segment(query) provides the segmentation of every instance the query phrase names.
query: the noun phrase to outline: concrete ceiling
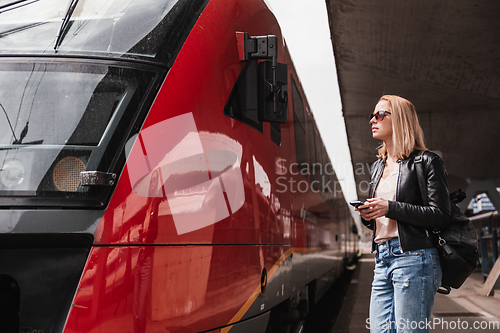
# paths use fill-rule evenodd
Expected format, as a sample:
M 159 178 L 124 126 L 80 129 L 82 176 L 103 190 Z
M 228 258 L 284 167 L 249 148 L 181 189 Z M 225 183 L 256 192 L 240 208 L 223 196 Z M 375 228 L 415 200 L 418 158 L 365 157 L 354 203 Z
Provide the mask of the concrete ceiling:
M 379 98 L 385 94 L 399 95 L 411 101 L 416 107 L 424 133 L 427 148 L 441 152 L 448 172 L 450 189 L 467 188 L 466 179 L 479 180 L 492 180 L 496 186 L 500 186 L 500 0 L 494 0 L 370 0 L 326 0 L 344 115 L 359 198 L 366 199 L 369 174 L 360 166 L 374 161 L 379 142 L 372 138 L 368 118 Z

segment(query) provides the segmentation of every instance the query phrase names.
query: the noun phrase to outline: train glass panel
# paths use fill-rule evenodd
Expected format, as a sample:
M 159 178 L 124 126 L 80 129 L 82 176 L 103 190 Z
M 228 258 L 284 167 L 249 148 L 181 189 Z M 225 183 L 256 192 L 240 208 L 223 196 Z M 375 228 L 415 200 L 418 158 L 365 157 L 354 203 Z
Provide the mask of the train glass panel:
M 84 0 L 78 1 L 72 12 L 68 7 L 68 1 L 52 0 L 31 3 L 19 8 L 13 8 L 2 14 L 2 22 L 4 39 L 2 49 L 17 50 L 21 52 L 39 52 L 49 48 L 54 49 L 57 38 L 59 38 L 57 48 L 67 51 L 90 51 L 120 54 L 129 53 L 135 53 L 154 58 L 155 53 L 153 48 L 146 48 L 139 50 L 131 50 L 144 36 L 151 32 L 172 8 L 178 0 L 158 1 L 152 1 L 142 0 L 139 6 L 139 1 L 127 0 L 114 1 Z M 125 38 L 123 30 L 119 36 L 110 35 L 111 30 L 122 30 L 119 26 L 131 16 L 131 11 L 143 11 L 143 14 L 134 13 L 133 18 L 143 17 L 141 24 L 134 25 L 134 29 L 126 30 L 127 38 Z M 60 33 L 63 21 L 69 15 L 69 20 L 65 29 Z
M 182 42 L 191 29 L 192 25 L 207 1 L 201 0 L 117 0 L 110 1 L 92 0 L 70 1 L 64 0 L 46 0 L 42 1 L 25 1 L 19 4 L 11 0 L 12 5 L 4 4 L 0 10 L 0 54 L 36 54 L 51 55 L 80 54 L 113 57 L 140 58 L 159 61 L 169 64 L 174 60 Z
M 316 175 L 314 171 L 314 166 L 317 162 L 316 150 L 315 143 L 315 132 L 313 120 L 310 110 L 306 108 L 306 113 L 305 111 L 307 122 L 307 139 L 309 158 L 308 170 L 310 185 L 316 180 Z
M 131 121 L 136 118 L 140 105 L 156 73 L 101 64 L 28 62 L 24 63 L 2 62 L 0 66 L 0 116 L 4 119 L 0 123 L 0 204 L 12 206 L 16 203 L 26 205 L 29 198 L 44 199 L 36 205 L 55 205 L 51 200 L 58 200 L 56 205 L 75 204 L 75 201 L 61 202 L 57 199 L 72 197 L 81 202 L 77 205 L 90 204 L 99 205 L 109 193 L 107 187 L 83 187 L 80 182 L 81 172 L 100 170 L 116 172 L 116 147 L 123 138 L 116 138 L 127 132 Z
M 297 166 L 298 169 L 301 170 L 305 168 L 307 163 L 307 140 L 305 126 L 304 111 L 303 102 L 296 84 L 292 76 L 292 91 L 294 122 L 295 144 L 295 151 Z M 307 173 L 305 173 L 305 177 L 307 177 Z

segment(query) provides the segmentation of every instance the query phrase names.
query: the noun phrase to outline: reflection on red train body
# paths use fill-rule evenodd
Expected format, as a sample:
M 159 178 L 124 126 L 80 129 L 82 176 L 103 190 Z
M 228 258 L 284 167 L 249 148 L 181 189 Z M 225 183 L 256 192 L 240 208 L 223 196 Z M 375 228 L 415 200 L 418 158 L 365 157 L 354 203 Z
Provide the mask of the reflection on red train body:
M 105 247 L 93 249 L 73 303 L 72 315 L 67 324 L 67 332 L 102 332 L 106 328 L 113 332 L 128 331 L 133 327 L 135 333 L 165 329 L 169 332 L 174 332 L 183 326 L 183 332 L 199 332 L 205 327 L 215 327 L 227 324 L 243 303 L 247 301 L 261 281 L 261 265 L 272 271 L 274 263 L 272 258 L 286 249 L 274 246 L 265 246 L 260 248 L 253 246 L 221 246 L 149 247 Z
M 152 174 L 157 171 L 160 191 L 152 194 L 156 197 L 167 198 L 169 209 L 174 221 L 178 235 L 194 231 L 213 224 L 226 218 L 232 213 L 237 211 L 243 205 L 245 198 L 240 167 L 242 151 L 242 146 L 230 138 L 223 135 L 204 132 L 198 132 L 192 113 L 188 113 L 168 119 L 142 130 L 138 136 L 130 140 L 129 146 L 136 142 L 128 156 L 127 168 L 132 187 L 133 193 L 139 196 L 145 197 L 149 196 L 148 190 Z M 163 143 L 166 133 L 169 140 L 162 144 L 158 145 L 159 141 Z

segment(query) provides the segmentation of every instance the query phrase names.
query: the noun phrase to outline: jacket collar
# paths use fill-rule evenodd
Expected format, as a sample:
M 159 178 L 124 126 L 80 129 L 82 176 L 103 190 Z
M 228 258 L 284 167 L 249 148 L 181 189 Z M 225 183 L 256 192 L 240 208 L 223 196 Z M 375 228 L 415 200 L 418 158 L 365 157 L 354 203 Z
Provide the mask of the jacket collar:
M 370 185 L 369 198 L 373 198 L 375 193 L 374 192 L 377 187 L 383 173 L 384 167 L 385 169 L 386 159 L 384 158 L 385 159 L 380 159 L 376 161 L 377 164 L 375 170 L 374 168 L 374 173 L 371 180 Z
M 376 189 L 381 178 L 386 164 L 386 161 L 387 157 L 383 158 L 379 158 L 376 162 L 377 164 L 373 174 L 372 177 L 370 184 L 371 185 L 369 193 L 369 198 L 373 198 L 375 194 L 375 189 Z M 406 158 L 397 160 L 398 163 L 410 161 L 413 161 L 414 157 L 419 153 L 419 150 L 415 150 Z
M 397 160 L 398 163 L 404 161 L 410 160 L 411 159 L 413 160 L 416 155 L 421 151 L 419 150 L 414 150 L 408 157 L 401 159 Z

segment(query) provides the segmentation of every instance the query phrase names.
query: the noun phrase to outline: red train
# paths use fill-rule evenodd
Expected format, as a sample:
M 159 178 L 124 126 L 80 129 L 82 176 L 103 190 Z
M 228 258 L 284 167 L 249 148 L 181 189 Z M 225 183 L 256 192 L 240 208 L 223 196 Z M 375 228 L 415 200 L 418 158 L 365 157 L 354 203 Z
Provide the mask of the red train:
M 30 333 L 75 332 L 299 332 L 307 310 L 324 294 L 358 250 L 355 228 L 275 18 L 263 0 L 71 0 L 17 1 L 0 3 L 0 282 L 0 331 Z

